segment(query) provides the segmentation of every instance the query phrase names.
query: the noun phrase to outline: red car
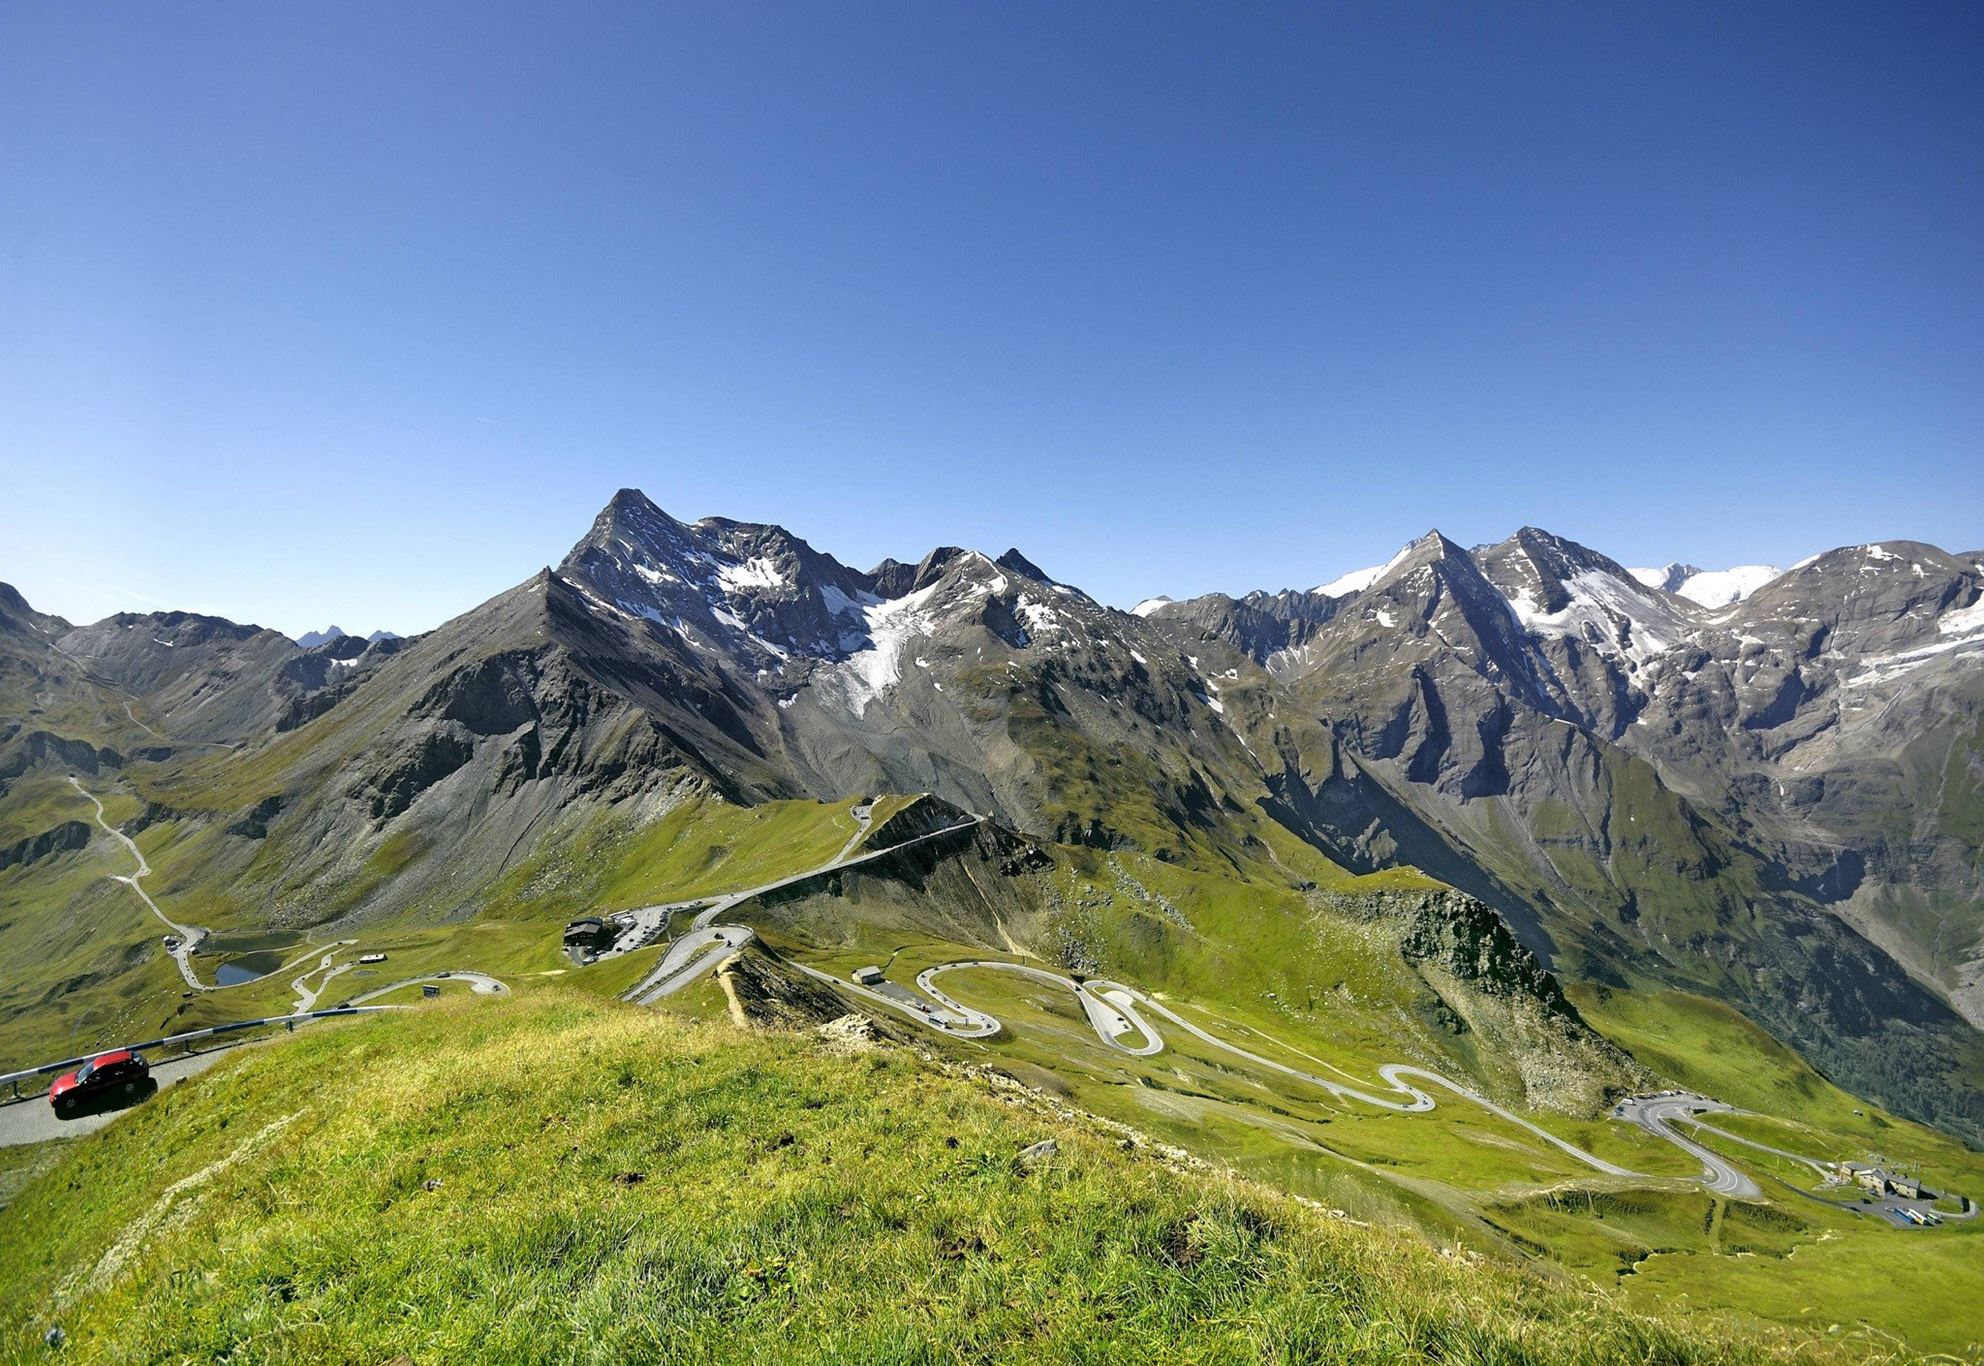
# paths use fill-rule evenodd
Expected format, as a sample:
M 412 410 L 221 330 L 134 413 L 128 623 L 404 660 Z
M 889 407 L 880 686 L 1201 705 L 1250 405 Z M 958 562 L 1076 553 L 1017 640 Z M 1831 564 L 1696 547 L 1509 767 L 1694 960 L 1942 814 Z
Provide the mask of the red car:
M 62 1075 L 51 1085 L 48 1096 L 57 1116 L 66 1118 L 90 1102 L 114 1095 L 133 1097 L 149 1082 L 149 1064 L 136 1050 L 122 1049 L 97 1056 L 76 1071 Z

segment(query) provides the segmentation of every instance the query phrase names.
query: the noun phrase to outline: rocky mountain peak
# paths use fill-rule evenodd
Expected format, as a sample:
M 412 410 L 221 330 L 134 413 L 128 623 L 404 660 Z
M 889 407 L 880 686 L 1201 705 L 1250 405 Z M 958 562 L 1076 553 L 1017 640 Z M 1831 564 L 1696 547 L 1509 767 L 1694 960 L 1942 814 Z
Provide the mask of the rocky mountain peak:
M 1043 583 L 1051 585 L 1057 582 L 1022 553 L 1018 548 L 1014 547 L 1007 550 L 994 561 L 997 566 Z
M 1668 598 L 1664 589 L 1651 589 L 1617 561 L 1578 543 L 1534 527 L 1524 527 L 1505 541 L 1476 549 L 1472 557 L 1489 580 L 1508 600 L 1525 627 L 1585 636 L 1595 644 L 1619 644 L 1635 626 L 1658 636 L 1660 645 L 1671 645 L 1689 629 L 1691 609 Z
M 666 513 L 638 490 L 623 489 L 610 501 L 556 572 L 597 608 L 701 646 L 732 651 L 753 670 L 775 669 L 792 654 L 834 654 L 861 599 L 869 595 L 869 580 L 780 527 L 713 517 L 688 525 Z
M 22 594 L 10 584 L 0 583 L 0 630 L 27 632 L 31 631 L 44 635 L 61 634 L 71 629 L 70 624 L 60 618 L 39 612 L 31 606 Z
M 953 563 L 969 553 L 961 547 L 945 545 L 934 548 L 919 561 L 910 577 L 908 592 L 927 587 L 936 582 Z

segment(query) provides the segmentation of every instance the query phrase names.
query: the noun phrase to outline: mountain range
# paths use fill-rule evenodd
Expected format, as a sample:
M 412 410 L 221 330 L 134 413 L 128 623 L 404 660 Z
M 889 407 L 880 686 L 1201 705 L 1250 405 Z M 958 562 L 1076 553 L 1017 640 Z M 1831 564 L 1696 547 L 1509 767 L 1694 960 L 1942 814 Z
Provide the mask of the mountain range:
M 992 888 L 968 866 L 929 881 L 948 938 L 1027 949 L 1090 970 L 1203 927 L 1178 924 L 1137 867 L 1168 867 L 1261 890 L 1234 924 L 1286 915 L 1287 897 L 1327 897 L 1321 867 L 1366 880 L 1413 868 L 1489 910 L 1508 947 L 1577 992 L 1686 992 L 1730 1004 L 1845 1086 L 1978 1144 L 1984 1134 L 1984 556 L 1900 540 L 1833 550 L 1787 570 L 1628 569 L 1598 551 L 1535 528 L 1467 549 L 1433 530 L 1381 565 L 1316 588 L 1108 607 L 1012 549 L 996 556 L 951 546 L 857 571 L 777 525 L 673 518 L 636 490 L 620 491 L 563 560 L 423 636 L 284 635 L 193 613 L 123 614 L 78 627 L 0 591 L 0 851 L 47 836 L 53 776 L 105 775 L 131 786 L 127 830 L 157 832 L 177 893 L 215 920 L 319 936 L 366 924 L 473 925 L 501 900 L 550 895 L 658 822 L 885 793 L 917 794 L 990 819 L 984 866 L 1021 870 Z M 72 929 L 60 982 L 27 974 L 0 985 L 0 1032 L 78 983 L 136 982 L 137 960 Z M 1027 866 L 1057 859 L 1108 870 L 1139 917 L 1136 933 Z M 0 904 L 15 923 L 69 912 L 21 892 Z M 110 1014 L 72 1019 L 80 1034 L 112 1027 Z

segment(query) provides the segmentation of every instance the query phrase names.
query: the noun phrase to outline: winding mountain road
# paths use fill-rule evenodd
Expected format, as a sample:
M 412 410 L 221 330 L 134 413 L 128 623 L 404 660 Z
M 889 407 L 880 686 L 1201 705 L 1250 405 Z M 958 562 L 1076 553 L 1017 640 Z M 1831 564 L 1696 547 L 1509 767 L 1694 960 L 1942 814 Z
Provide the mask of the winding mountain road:
M 1509 1123 L 1597 1172 L 1616 1177 L 1644 1179 L 1645 1175 L 1596 1156 L 1440 1072 L 1405 1063 L 1380 1065 L 1381 1091 L 1330 1065 L 1343 1079 L 1329 1078 L 1261 1055 L 1206 1030 L 1135 987 L 1107 979 L 1081 980 L 1034 965 L 978 958 L 943 963 L 921 971 L 915 980 L 922 997 L 892 983 L 882 991 L 795 961 L 793 967 L 840 990 L 902 1014 L 945 1037 L 979 1039 L 995 1036 L 1003 1026 L 995 1016 L 959 1001 L 936 985 L 943 973 L 975 969 L 1013 974 L 1072 992 L 1095 1033 L 1106 1046 L 1132 1056 L 1152 1056 L 1164 1050 L 1164 1037 L 1150 1017 L 1157 1017 L 1198 1040 L 1263 1070 L 1286 1076 L 1337 1097 L 1398 1113 L 1424 1113 L 1437 1107 L 1426 1086 L 1438 1088 Z M 721 917 L 748 900 L 832 870 L 853 867 L 983 823 L 982 815 L 865 855 L 852 854 L 866 833 L 872 807 L 854 807 L 857 830 L 833 859 L 817 868 L 720 896 L 697 914 L 687 931 L 671 943 L 651 971 L 621 996 L 625 1000 L 649 1005 L 690 985 L 755 936 L 748 926 L 717 924 Z M 1654 1097 L 1623 1102 L 1615 1115 L 1694 1155 L 1704 1166 L 1702 1182 L 1709 1191 L 1744 1199 L 1762 1198 L 1756 1183 L 1723 1158 L 1671 1129 L 1670 1121 L 1693 1118 L 1695 1111 L 1730 1108 L 1699 1097 Z M 692 901 L 644 909 L 664 915 L 701 903 Z
M 205 927 L 185 926 L 168 917 L 140 883 L 153 871 L 136 842 L 106 821 L 102 802 L 72 775 L 68 781 L 95 807 L 95 823 L 127 849 L 137 865 L 134 875 L 109 875 L 132 889 L 148 909 L 178 937 L 179 944 L 169 952 L 187 985 L 198 992 L 216 992 L 256 983 L 290 970 L 316 955 L 317 963 L 290 980 L 290 987 L 296 994 L 291 1013 L 299 1015 L 312 1011 L 333 980 L 358 966 L 354 961 L 337 962 L 337 957 L 360 943 L 357 939 L 343 939 L 324 952 L 322 945 L 314 945 L 268 972 L 239 983 L 211 984 L 200 981 L 189 963 L 194 950 L 212 932 Z M 424 981 L 454 979 L 469 980 L 477 994 L 492 994 L 508 990 L 501 981 L 480 972 L 458 970 L 412 977 L 352 999 L 354 1004 L 402 987 Z M 867 831 L 864 821 L 860 833 Z
M 1712 1134 L 1727 1141 L 1806 1165 L 1822 1176 L 1830 1176 L 1834 1170 L 1833 1165 L 1820 1159 L 1778 1148 L 1739 1135 L 1707 1123 L 1695 1116 L 1688 1119 L 1694 1129 Z M 1722 1107 L 1728 1113 L 1740 1114 L 1745 1112 Z
M 408 986 L 430 982 L 466 981 L 470 984 L 471 992 L 478 995 L 506 994 L 510 990 L 504 982 L 486 973 L 467 970 L 446 970 L 411 977 L 369 990 L 342 1003 L 346 1005 L 361 1005 Z
M 1703 1184 L 1710 1192 L 1749 1200 L 1762 1199 L 1762 1187 L 1722 1156 L 1677 1132 L 1671 1125 L 1676 1122 L 1692 1122 L 1695 1113 L 1708 1111 L 1727 1112 L 1734 1108 L 1699 1096 L 1680 1094 L 1633 1098 L 1620 1103 L 1615 1112 L 1619 1118 L 1690 1153 L 1704 1164 Z
M 978 815 L 887 847 L 849 857 L 867 832 L 873 804 L 853 809 L 858 829 L 834 857 L 817 867 L 721 896 L 695 917 L 688 931 L 670 944 L 659 961 L 642 980 L 621 994 L 621 999 L 646 1005 L 682 989 L 716 966 L 728 953 L 711 951 L 711 946 L 721 941 L 732 951 L 748 943 L 755 933 L 745 926 L 719 926 L 714 922 L 743 902 L 831 871 L 855 868 L 912 847 L 981 825 L 985 818 Z M 698 900 L 642 909 L 639 915 L 673 911 L 702 903 Z
M 131 838 L 107 823 L 102 802 L 72 775 L 68 781 L 93 805 L 95 823 L 127 848 L 138 867 L 133 875 L 111 875 L 112 879 L 131 888 L 151 912 L 173 932 L 180 942 L 170 953 L 188 987 L 202 991 L 215 989 L 199 981 L 191 969 L 188 959 L 196 946 L 209 932 L 206 928 L 181 925 L 167 916 L 140 883 L 152 870 L 141 850 Z
M 1287 1076 L 1341 1098 L 1400 1113 L 1426 1112 L 1436 1108 L 1432 1096 L 1406 1078 L 1440 1087 L 1518 1127 L 1582 1163 L 1610 1176 L 1633 1177 L 1643 1175 L 1595 1156 L 1439 1072 L 1407 1064 L 1385 1064 L 1378 1073 L 1390 1089 L 1389 1094 L 1325 1077 L 1263 1056 L 1213 1034 L 1133 986 L 1105 979 L 1081 980 L 1030 965 L 997 960 L 961 960 L 928 968 L 917 977 L 917 985 L 943 1012 L 924 1009 L 919 1003 L 851 983 L 801 964 L 802 971 L 895 1010 L 949 1037 L 983 1038 L 996 1033 L 1002 1026 L 994 1016 L 967 1006 L 936 987 L 934 979 L 947 972 L 973 969 L 1006 972 L 1069 990 L 1076 996 L 1097 1036 L 1105 1045 L 1132 1056 L 1152 1056 L 1164 1048 L 1163 1037 L 1142 1012 L 1159 1016 L 1200 1041 L 1260 1068 Z M 1142 1037 L 1138 1044 L 1124 1042 L 1132 1035 Z

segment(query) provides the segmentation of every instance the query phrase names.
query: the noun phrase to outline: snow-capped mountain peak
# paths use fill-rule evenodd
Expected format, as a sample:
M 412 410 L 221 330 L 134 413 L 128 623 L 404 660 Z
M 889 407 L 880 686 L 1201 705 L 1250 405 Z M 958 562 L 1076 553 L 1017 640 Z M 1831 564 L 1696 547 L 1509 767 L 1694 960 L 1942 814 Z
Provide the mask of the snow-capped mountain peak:
M 1404 546 L 1386 563 L 1351 571 L 1313 589 L 1314 593 L 1329 597 L 1344 597 L 1363 591 L 1377 582 L 1410 555 L 1418 542 L 1414 541 Z
M 1676 562 L 1661 568 L 1634 568 L 1627 571 L 1643 585 L 1676 594 L 1711 609 L 1720 609 L 1742 600 L 1784 572 L 1773 565 L 1742 565 L 1719 571 L 1705 571 L 1693 565 Z

